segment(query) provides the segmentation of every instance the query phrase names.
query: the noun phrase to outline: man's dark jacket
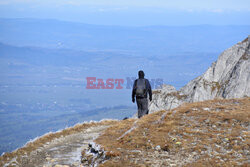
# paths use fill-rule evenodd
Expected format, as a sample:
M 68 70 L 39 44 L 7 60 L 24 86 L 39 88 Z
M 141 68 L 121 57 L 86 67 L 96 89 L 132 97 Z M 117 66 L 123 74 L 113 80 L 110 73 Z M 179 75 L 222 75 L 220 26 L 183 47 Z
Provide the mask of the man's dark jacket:
M 148 80 L 146 79 L 145 78 L 146 82 L 146 90 L 145 97 L 143 98 L 147 98 L 147 94 L 149 94 L 149 98 L 151 102 L 152 98 L 152 91 L 151 86 Z M 137 78 L 134 82 L 133 87 L 132 96 L 132 100 L 135 99 L 136 93 L 136 84 L 138 79 Z M 139 79 L 144 79 L 144 76 L 140 76 L 139 74 Z

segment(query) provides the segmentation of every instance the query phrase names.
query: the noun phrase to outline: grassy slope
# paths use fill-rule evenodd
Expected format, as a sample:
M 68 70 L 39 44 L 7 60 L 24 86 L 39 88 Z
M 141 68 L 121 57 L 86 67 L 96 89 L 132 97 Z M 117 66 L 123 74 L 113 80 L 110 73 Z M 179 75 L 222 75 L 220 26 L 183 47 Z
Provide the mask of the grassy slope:
M 105 121 L 97 123 L 81 124 L 75 126 L 56 133 L 48 134 L 11 153 L 7 153 L 0 157 L 0 166 L 8 162 L 15 157 L 17 161 L 25 155 L 29 156 L 32 151 L 57 138 L 79 132 L 89 127 L 96 126 L 101 124 L 106 125 L 114 125 L 105 131 L 103 135 L 96 139 L 96 143 L 100 144 L 107 152 L 109 160 L 99 166 L 167 166 L 171 165 L 184 166 L 237 166 L 241 165 L 246 166 L 249 158 L 250 135 L 249 131 L 250 109 L 250 98 L 244 98 L 242 99 L 220 100 L 214 100 L 183 105 L 176 109 L 169 111 L 160 111 L 146 116 L 139 120 L 135 119 L 130 119 L 122 121 Z M 125 132 L 132 128 L 132 131 L 124 135 Z
M 178 166 L 237 166 L 241 165 L 246 166 L 249 159 L 250 141 L 249 125 L 250 115 L 250 98 L 242 98 L 244 99 L 214 100 L 183 105 L 171 111 L 161 111 L 148 115 L 137 121 L 132 119 L 122 121 L 107 129 L 103 135 L 96 139 L 96 142 L 104 147 L 104 149 L 112 153 L 111 158 L 100 166 L 170 166 L 175 164 Z M 124 133 L 132 127 L 136 127 L 131 132 L 123 136 Z

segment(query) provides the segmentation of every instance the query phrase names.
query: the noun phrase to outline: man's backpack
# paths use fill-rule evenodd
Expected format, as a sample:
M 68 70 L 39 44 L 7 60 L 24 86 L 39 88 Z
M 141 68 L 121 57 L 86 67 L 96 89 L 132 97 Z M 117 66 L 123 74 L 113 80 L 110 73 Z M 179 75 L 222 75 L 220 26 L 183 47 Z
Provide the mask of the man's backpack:
M 146 80 L 144 79 L 137 79 L 136 84 L 136 93 L 135 93 L 137 97 L 145 97 L 146 93 Z

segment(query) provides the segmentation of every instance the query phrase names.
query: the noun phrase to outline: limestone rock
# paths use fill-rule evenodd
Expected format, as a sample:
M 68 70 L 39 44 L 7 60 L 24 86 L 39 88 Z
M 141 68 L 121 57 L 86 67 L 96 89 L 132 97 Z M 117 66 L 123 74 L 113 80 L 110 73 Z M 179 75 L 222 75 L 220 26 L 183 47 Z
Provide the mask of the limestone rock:
M 174 87 L 170 85 L 165 85 L 161 88 L 153 91 L 153 98 L 149 105 L 150 113 L 155 111 L 164 109 L 167 110 L 175 108 L 182 104 L 186 102 L 194 102 L 214 99 L 215 98 L 239 98 L 247 96 L 250 96 L 250 35 L 249 37 L 226 50 L 220 55 L 217 61 L 212 64 L 204 74 L 198 77 L 191 81 L 185 86 L 178 91 Z

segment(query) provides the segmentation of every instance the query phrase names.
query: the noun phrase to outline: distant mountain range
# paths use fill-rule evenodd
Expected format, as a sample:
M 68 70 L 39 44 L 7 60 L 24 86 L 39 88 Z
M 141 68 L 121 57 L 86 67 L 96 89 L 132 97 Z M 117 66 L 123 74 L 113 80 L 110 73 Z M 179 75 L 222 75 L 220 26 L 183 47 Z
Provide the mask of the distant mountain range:
M 157 26 L 135 27 L 108 26 L 96 25 L 92 25 L 80 23 L 68 22 L 55 20 L 29 19 L 0 19 L 0 42 L 18 46 L 32 46 L 56 48 L 68 48 L 82 50 L 106 50 L 140 53 L 146 55 L 163 55 L 167 53 L 186 52 L 220 52 L 246 36 L 250 33 L 250 25 L 234 26 L 217 26 L 207 25 L 185 26 Z

